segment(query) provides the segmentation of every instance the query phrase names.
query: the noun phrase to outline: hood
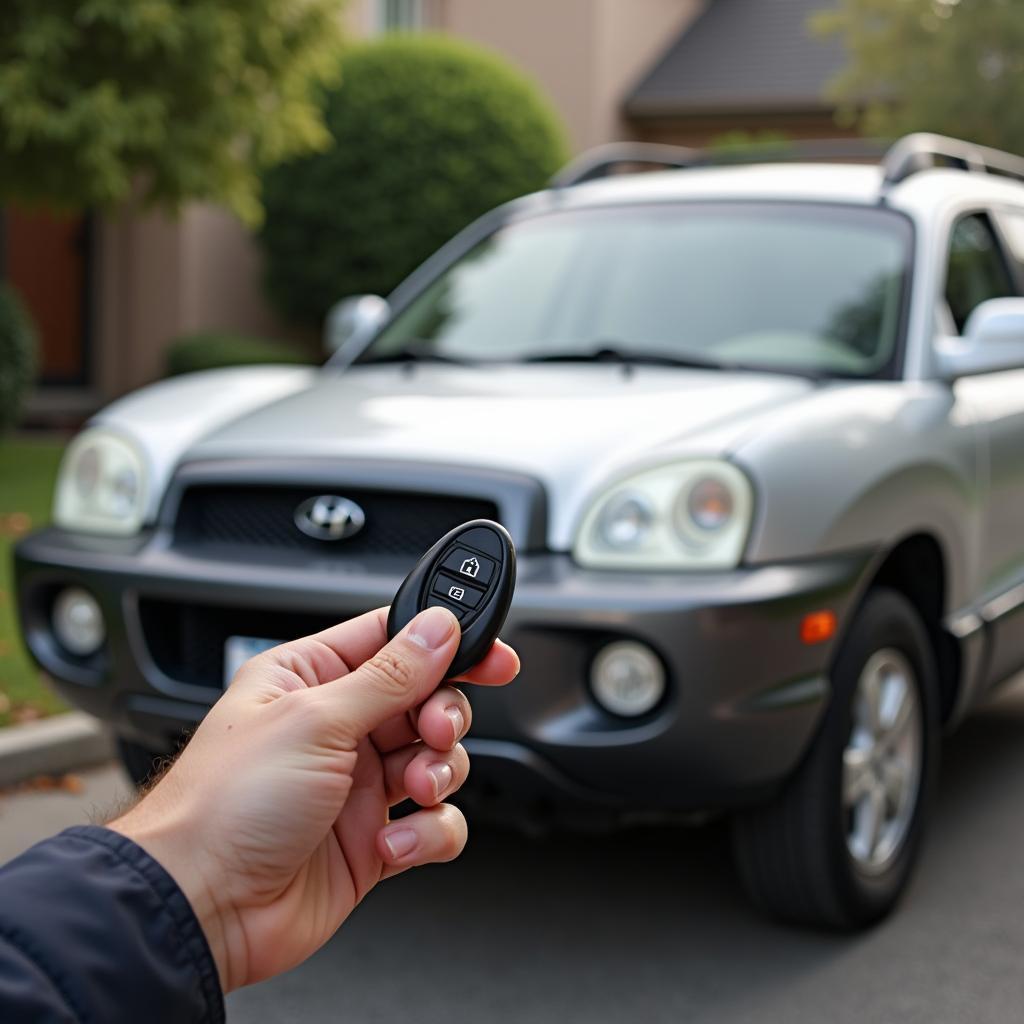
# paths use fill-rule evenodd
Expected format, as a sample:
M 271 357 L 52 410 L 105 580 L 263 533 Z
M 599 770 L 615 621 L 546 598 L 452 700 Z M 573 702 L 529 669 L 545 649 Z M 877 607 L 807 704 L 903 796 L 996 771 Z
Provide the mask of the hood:
M 751 418 L 808 393 L 814 386 L 802 379 L 782 375 L 639 367 L 627 371 L 615 364 L 476 367 L 420 364 L 352 367 L 343 372 L 322 371 L 305 387 L 214 425 L 183 454 L 186 459 L 265 457 L 336 457 L 407 460 L 513 470 L 538 478 L 547 490 L 552 514 L 552 543 L 569 528 L 587 494 L 633 468 L 683 457 L 723 456 L 751 427 Z

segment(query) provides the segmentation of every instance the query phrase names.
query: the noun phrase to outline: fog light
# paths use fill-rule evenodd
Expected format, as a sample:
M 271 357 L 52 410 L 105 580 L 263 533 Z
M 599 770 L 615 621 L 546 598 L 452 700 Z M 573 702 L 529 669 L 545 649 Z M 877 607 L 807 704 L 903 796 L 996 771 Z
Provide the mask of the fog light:
M 58 641 L 69 653 L 81 657 L 87 657 L 97 652 L 105 640 L 105 624 L 99 605 L 92 595 L 80 587 L 71 587 L 61 591 L 55 600 L 52 615 L 52 625 Z
M 660 659 L 650 648 L 640 643 L 629 641 L 618 641 L 607 645 L 596 655 L 591 668 L 591 687 L 595 699 L 606 710 L 619 716 L 634 717 L 647 713 L 659 703 L 665 691 L 665 672 Z

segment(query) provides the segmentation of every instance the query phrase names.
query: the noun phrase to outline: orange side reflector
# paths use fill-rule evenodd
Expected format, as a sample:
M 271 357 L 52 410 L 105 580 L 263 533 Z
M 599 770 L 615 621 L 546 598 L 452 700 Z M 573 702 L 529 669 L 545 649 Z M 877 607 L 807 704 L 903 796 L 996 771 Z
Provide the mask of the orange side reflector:
M 807 645 L 811 645 L 823 642 L 829 639 L 835 634 L 837 626 L 837 620 L 834 612 L 826 610 L 809 613 L 803 618 L 800 628 L 800 637 L 802 642 Z

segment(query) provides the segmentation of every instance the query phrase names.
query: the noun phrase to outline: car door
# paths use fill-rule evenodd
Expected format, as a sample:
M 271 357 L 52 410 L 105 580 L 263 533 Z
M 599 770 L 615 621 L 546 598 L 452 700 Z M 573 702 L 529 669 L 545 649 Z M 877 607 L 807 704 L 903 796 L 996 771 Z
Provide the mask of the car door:
M 996 683 L 1024 666 L 1024 366 L 962 379 L 955 382 L 958 404 L 962 399 L 977 417 L 988 459 L 986 507 L 981 520 L 984 526 L 978 549 L 979 576 L 977 594 L 984 618 L 992 621 L 988 684 Z M 970 212 L 956 219 L 950 231 L 945 298 L 956 332 L 961 332 L 974 309 L 985 300 L 1021 294 L 1021 269 L 1024 265 L 1024 220 L 1015 222 L 1014 230 L 1004 230 L 1002 215 L 985 212 Z M 1020 246 L 1018 261 L 1010 257 L 1008 241 L 1015 237 Z

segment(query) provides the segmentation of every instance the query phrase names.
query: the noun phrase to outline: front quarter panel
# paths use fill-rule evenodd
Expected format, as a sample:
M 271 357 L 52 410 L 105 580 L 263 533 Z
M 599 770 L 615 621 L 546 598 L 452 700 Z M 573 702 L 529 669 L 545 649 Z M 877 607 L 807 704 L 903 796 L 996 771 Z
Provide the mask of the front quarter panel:
M 977 583 L 982 484 L 976 426 L 969 412 L 944 383 L 895 381 L 832 385 L 784 413 L 733 452 L 735 460 L 750 476 L 757 492 L 757 509 L 746 558 L 751 565 L 819 556 L 853 550 L 884 550 L 915 533 L 932 534 L 944 552 L 947 574 L 946 611 L 951 612 L 967 604 Z

